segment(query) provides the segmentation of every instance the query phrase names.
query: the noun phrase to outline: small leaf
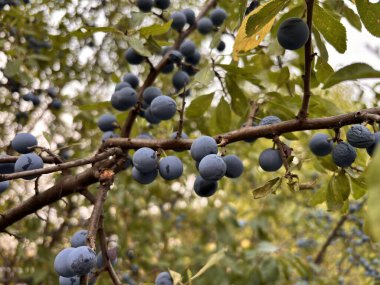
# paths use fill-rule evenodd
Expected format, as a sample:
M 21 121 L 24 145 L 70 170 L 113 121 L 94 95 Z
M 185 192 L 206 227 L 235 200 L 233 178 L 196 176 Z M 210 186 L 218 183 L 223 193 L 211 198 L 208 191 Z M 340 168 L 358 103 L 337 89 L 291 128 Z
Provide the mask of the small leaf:
M 187 106 L 186 112 L 186 116 L 189 118 L 196 118 L 203 115 L 209 108 L 213 99 L 215 93 L 211 93 L 213 94 L 203 95 L 198 97 L 191 101 L 191 103 L 188 108 Z
M 324 83 L 334 72 L 333 68 L 329 65 L 327 61 L 320 57 L 319 56 L 317 62 L 315 66 L 316 70 L 316 76 L 318 80 L 320 83 Z
M 328 211 L 334 211 L 339 210 L 342 208 L 343 204 L 343 200 L 342 193 L 336 188 L 336 184 L 335 179 L 336 179 L 335 174 L 331 179 L 328 185 L 326 197 L 326 199 Z
M 335 189 L 339 192 L 340 192 L 342 197 L 344 201 L 348 199 L 351 192 L 351 186 L 350 182 L 349 177 L 345 172 L 346 171 L 340 171 L 338 175 L 336 177 L 334 182 L 335 184 Z
M 181 274 L 178 273 L 169 269 L 169 272 L 173 280 L 173 285 L 176 285 L 181 283 L 182 279 L 182 278 Z
M 325 188 L 320 188 L 322 189 L 318 189 L 315 193 L 313 193 L 310 200 L 308 204 L 311 206 L 315 206 L 322 203 L 326 201 L 326 199 L 327 189 Z
M 344 26 L 335 18 L 333 14 L 326 9 L 321 8 L 319 5 L 314 5 L 314 24 L 316 28 L 323 36 L 338 52 L 343 53 L 347 50 L 347 41 L 346 30 Z
M 219 262 L 223 259 L 227 250 L 228 249 L 223 249 L 218 252 L 212 255 L 204 266 L 190 279 L 193 280 L 197 278 L 203 274 L 210 268 Z
M 362 30 L 362 25 L 360 19 L 360 17 L 351 9 L 347 6 L 343 6 L 343 14 L 349 23 L 355 28 L 360 31 Z
M 369 32 L 375 36 L 380 37 L 380 2 L 374 3 L 372 3 L 368 0 L 356 0 L 356 6 L 362 22 Z
M 129 37 L 127 41 L 128 41 L 129 46 L 133 48 L 136 52 L 143 56 L 148 57 L 149 57 L 152 55 L 150 51 L 146 48 L 145 47 L 141 40 L 140 40 L 137 38 L 133 37 Z
M 229 129 L 231 121 L 231 110 L 229 104 L 225 101 L 226 100 L 222 97 L 218 105 L 215 110 L 216 118 L 217 122 L 216 122 L 218 127 L 220 131 L 225 132 L 229 131 Z
M 357 200 L 363 197 L 367 192 L 368 188 L 368 186 L 364 178 L 362 177 L 357 178 L 351 177 L 352 187 L 353 198 Z
M 226 86 L 229 93 L 231 97 L 231 105 L 232 109 L 237 115 L 244 116 L 248 107 L 248 103 L 247 99 L 244 94 L 243 90 L 239 87 L 235 80 L 236 79 L 231 76 L 231 74 L 227 73 L 225 80 Z
M 108 101 L 102 101 L 104 102 L 100 102 L 88 104 L 79 106 L 79 109 L 82 111 L 90 111 L 103 109 L 111 107 L 111 103 Z
M 368 78 L 379 78 L 380 76 L 380 71 L 377 71 L 367 64 L 363 63 L 355 63 L 344 67 L 333 74 L 331 75 L 325 84 L 323 88 L 325 89 L 344 81 Z
M 239 52 L 246 52 L 253 49 L 258 46 L 269 32 L 275 20 L 275 16 L 288 4 L 288 1 L 278 0 L 274 0 L 264 4 L 260 6 L 256 9 L 252 11 L 249 15 L 245 17 L 238 31 L 235 41 L 233 49 L 233 59 L 237 61 Z
M 204 86 L 208 86 L 214 78 L 214 73 L 212 69 L 208 66 L 199 71 L 195 76 L 194 79 L 194 81 L 199 83 L 203 85 Z
M 257 188 L 253 190 L 252 191 L 254 198 L 255 199 L 259 199 L 264 197 L 272 193 L 280 186 L 282 181 L 281 177 L 278 177 L 271 180 L 267 181 L 264 185 Z
M 155 36 L 162 35 L 169 31 L 171 27 L 172 20 L 171 20 L 167 22 L 161 25 L 162 24 L 153 24 L 153 25 L 141 28 L 139 32 L 140 32 L 141 36 L 148 38 L 150 36 Z

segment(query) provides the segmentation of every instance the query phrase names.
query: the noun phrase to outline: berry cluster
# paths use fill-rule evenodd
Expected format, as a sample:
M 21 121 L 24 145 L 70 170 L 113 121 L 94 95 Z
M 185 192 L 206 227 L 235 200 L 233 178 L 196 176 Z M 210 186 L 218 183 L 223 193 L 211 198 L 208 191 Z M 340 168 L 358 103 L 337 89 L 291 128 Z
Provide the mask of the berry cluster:
M 372 156 L 376 148 L 380 138 L 380 132 L 372 133 L 369 129 L 362 125 L 353 125 L 349 130 L 346 135 L 348 143 L 342 141 L 336 138 L 337 143 L 334 147 L 333 139 L 328 137 L 326 134 L 318 133 L 313 136 L 309 143 L 309 147 L 313 154 L 320 157 L 325 156 L 332 153 L 332 158 L 336 165 L 343 168 L 351 166 L 355 160 L 357 156 L 356 148 L 362 148 L 366 149 L 368 154 Z

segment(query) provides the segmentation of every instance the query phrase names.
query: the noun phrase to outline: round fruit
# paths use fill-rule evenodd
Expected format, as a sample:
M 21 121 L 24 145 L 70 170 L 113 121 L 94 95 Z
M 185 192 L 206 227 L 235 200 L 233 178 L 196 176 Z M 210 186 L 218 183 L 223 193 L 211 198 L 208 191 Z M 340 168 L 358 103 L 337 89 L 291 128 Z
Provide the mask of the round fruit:
M 151 86 L 147 88 L 146 88 L 143 93 L 143 98 L 145 102 L 149 105 L 150 105 L 154 98 L 155 99 L 157 97 L 162 95 L 162 93 L 160 89 L 156 87 Z
M 371 146 L 366 149 L 368 154 L 371 156 L 373 155 L 375 151 L 380 140 L 380 132 L 377 132 L 373 135 L 375 135 L 375 141 Z
M 159 163 L 159 172 L 162 178 L 166 180 L 171 180 L 179 178 L 182 175 L 183 171 L 183 164 L 181 160 L 175 156 L 170 156 L 163 158 Z
M 161 71 L 163 74 L 167 74 L 171 73 L 174 69 L 174 63 L 171 62 L 167 62 L 164 66 Z
M 210 154 L 206 156 L 200 161 L 199 168 L 199 172 L 201 177 L 206 180 L 211 181 L 215 181 L 219 180 L 225 175 L 227 168 L 227 166 L 222 157 L 219 156 L 215 154 Z
M 169 272 L 162 272 L 156 277 L 155 284 L 156 285 L 173 285 L 173 280 Z
M 225 10 L 221 8 L 217 8 L 211 12 L 211 16 L 210 17 L 212 22 L 214 26 L 218 27 L 222 25 L 227 17 L 227 14 Z
M 331 152 L 333 148 L 333 144 L 332 140 L 329 140 L 329 136 L 325 134 L 320 133 L 316 133 L 312 138 L 309 143 L 309 147 L 313 154 L 317 156 L 325 156 L 331 153 Z
M 375 141 L 375 136 L 369 129 L 364 126 L 360 125 L 355 125 L 351 127 L 347 133 L 347 139 L 348 143 L 354 147 L 359 148 L 366 148 L 371 146 Z
M 137 3 L 137 5 L 140 10 L 140 11 L 145 12 L 150 12 L 154 4 L 153 0 L 137 0 L 136 5 Z
M 180 46 L 180 52 L 186 57 L 190 56 L 194 54 L 196 50 L 196 46 L 194 42 L 190 40 L 185 40 Z
M 69 254 L 67 258 L 67 262 L 69 266 L 73 271 L 76 275 L 81 276 L 88 274 L 95 266 L 96 264 L 96 254 L 90 247 L 86 246 L 79 246 L 81 247 L 74 248 Z
M 181 63 L 183 59 L 183 55 L 180 51 L 176 50 L 171 50 L 169 53 L 169 61 L 175 63 L 179 64 Z
M 238 178 L 243 173 L 244 169 L 243 163 L 242 162 L 238 156 L 234 155 L 226 155 L 228 156 L 224 156 L 223 159 L 227 167 L 226 173 L 225 176 L 231 178 Z
M 122 82 L 118 83 L 115 87 L 115 92 L 120 90 L 126 87 L 128 87 L 132 88 L 132 87 L 129 83 L 125 82 Z
M 115 116 L 111 114 L 103 114 L 98 120 L 97 124 L 101 131 L 105 132 L 108 131 L 112 131 L 117 128 L 117 121 Z
M 214 26 L 213 25 L 212 21 L 208 17 L 204 17 L 198 21 L 198 30 L 201 34 L 206 35 L 212 32 Z
M 161 120 L 153 115 L 151 111 L 151 108 L 147 108 L 145 111 L 145 119 L 151 124 L 158 124 L 162 121 Z
M 14 172 L 14 167 L 15 163 L 9 162 L 5 162 L 7 163 L 0 163 L 0 174 L 9 174 Z M 8 155 L 0 155 L 0 158 L 8 157 Z
M 270 148 L 265 150 L 260 154 L 259 159 L 259 164 L 261 168 L 265 171 L 269 172 L 273 172 L 279 170 L 283 164 L 279 150 L 275 150 L 275 149 Z
M 182 12 L 185 16 L 188 24 L 191 26 L 191 25 L 195 24 L 196 20 L 196 18 L 195 14 L 193 10 L 189 8 L 185 8 L 187 9 L 182 10 Z
M 155 6 L 160 9 L 163 10 L 164 10 L 170 7 L 171 1 L 169 0 L 155 0 Z
M 32 134 L 26 133 L 18 133 L 14 138 L 11 143 L 12 148 L 16 151 L 23 154 L 30 153 L 32 150 L 28 148 L 39 145 L 38 144 L 37 140 Z
M 177 109 L 177 107 L 176 103 L 171 97 L 162 95 L 157 97 L 151 102 L 150 110 L 153 115 L 153 116 L 161 120 L 167 120 L 171 119 L 176 113 Z
M 218 150 L 218 147 L 216 142 L 212 137 L 206 136 L 202 136 L 194 140 L 191 146 L 190 152 L 193 159 L 200 162 L 204 157 L 210 154 L 217 154 Z
M 276 116 L 268 116 L 266 117 L 265 117 L 260 121 L 259 126 L 268 125 L 279 123 L 282 121 L 281 119 Z
M 108 131 L 104 133 L 102 137 L 102 143 L 104 143 L 109 139 L 115 138 L 119 138 L 120 136 L 112 131 Z
M 61 251 L 58 254 L 55 258 L 54 263 L 54 268 L 57 274 L 63 277 L 67 278 L 72 277 L 76 275 L 74 271 L 69 266 L 68 261 L 68 257 L 70 254 L 74 249 L 72 248 L 66 248 Z
M 217 44 L 217 49 L 219 52 L 223 52 L 225 50 L 226 46 L 225 42 L 224 41 L 220 41 L 218 45 Z
M 133 156 L 133 164 L 136 169 L 143 173 L 149 173 L 157 169 L 157 164 L 158 166 L 156 152 L 152 149 L 145 147 L 138 149 Z
M 171 14 L 171 19 L 173 20 L 171 26 L 171 27 L 179 32 L 181 32 L 185 25 L 187 20 L 185 15 L 181 12 L 175 12 Z
M 72 236 L 70 242 L 71 240 L 71 246 L 74 248 L 81 247 L 79 246 L 84 246 L 86 245 L 88 232 L 87 230 L 79 230 Z
M 212 196 L 216 192 L 218 184 L 216 181 L 210 181 L 204 180 L 201 176 L 197 176 L 195 181 L 194 184 L 194 190 L 197 195 L 201 197 L 208 197 Z
M 174 75 L 172 79 L 172 82 L 175 88 L 178 89 L 178 90 L 183 88 L 188 84 L 189 80 L 189 76 L 186 72 L 182 71 L 177 71 Z
M 295 50 L 300 48 L 305 45 L 309 38 L 310 33 L 307 25 L 302 19 L 298 18 L 289 18 L 282 22 L 278 30 L 277 35 L 278 41 L 281 46 L 285 49 L 291 50 Z
M 135 167 L 133 167 L 132 170 L 132 177 L 138 182 L 142 184 L 149 184 L 153 182 L 156 178 L 158 174 L 158 172 L 156 169 L 150 172 L 146 173 L 144 173 L 140 171 Z
M 17 160 L 15 164 L 15 172 L 21 172 L 29 170 L 33 170 L 43 168 L 43 161 L 40 156 L 39 156 L 34 153 L 27 153 L 29 154 L 24 154 L 20 156 Z M 37 177 L 39 175 L 31 176 L 24 177 L 25 180 L 31 180 Z
M 136 51 L 131 47 L 129 48 L 128 48 L 125 54 L 125 58 L 127 62 L 133 65 L 137 65 L 142 63 L 143 62 L 145 58 L 142 56 Z
M 350 166 L 355 160 L 357 155 L 355 148 L 354 148 L 350 145 L 349 144 L 344 142 L 339 142 L 333 149 L 332 153 L 332 157 L 336 165 L 343 168 Z
M 9 188 L 10 184 L 10 182 L 8 181 L 1 181 L 0 184 L 0 194 L 4 192 Z
M 65 277 L 60 276 L 59 279 L 59 285 L 80 285 L 80 277 L 76 276 L 67 278 Z
M 201 60 L 201 56 L 200 52 L 196 50 L 192 55 L 186 57 L 186 62 L 190 64 L 195 65 L 199 64 L 200 60 Z
M 136 89 L 139 85 L 139 78 L 135 75 L 131 73 L 126 73 L 123 77 L 123 81 L 131 85 L 132 88 Z
M 113 107 L 117 110 L 121 111 L 125 111 L 134 106 L 137 102 L 137 94 L 135 90 L 129 87 L 126 87 L 113 93 L 111 97 L 111 103 Z
M 54 98 L 50 105 L 51 107 L 52 108 L 56 110 L 57 110 L 61 109 L 62 105 L 62 103 L 59 99 L 55 98 Z

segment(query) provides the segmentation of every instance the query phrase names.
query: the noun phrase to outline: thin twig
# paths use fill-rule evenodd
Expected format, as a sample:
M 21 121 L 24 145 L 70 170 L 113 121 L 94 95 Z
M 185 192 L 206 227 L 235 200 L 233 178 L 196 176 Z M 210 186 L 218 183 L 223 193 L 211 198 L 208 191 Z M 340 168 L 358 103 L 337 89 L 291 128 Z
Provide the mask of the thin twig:
M 224 84 L 223 79 L 219 72 L 216 70 L 215 61 L 212 57 L 211 59 L 212 63 L 212 68 L 216 77 L 218 80 L 221 86 L 223 92 L 225 96 L 228 96 L 228 93 L 226 89 Z
M 176 139 L 180 139 L 182 135 L 184 119 L 184 115 L 186 102 L 186 87 L 184 87 L 184 91 L 182 95 L 182 105 L 180 111 L 179 109 L 180 116 L 178 128 L 176 136 Z
M 308 41 L 305 45 L 305 66 L 303 78 L 304 84 L 304 93 L 303 97 L 302 106 L 297 116 L 298 120 L 303 120 L 308 117 L 308 113 L 309 103 L 311 95 L 311 78 L 312 62 L 314 57 L 312 53 L 312 26 L 313 14 L 314 0 L 305 0 L 307 7 L 307 23 L 310 32 Z

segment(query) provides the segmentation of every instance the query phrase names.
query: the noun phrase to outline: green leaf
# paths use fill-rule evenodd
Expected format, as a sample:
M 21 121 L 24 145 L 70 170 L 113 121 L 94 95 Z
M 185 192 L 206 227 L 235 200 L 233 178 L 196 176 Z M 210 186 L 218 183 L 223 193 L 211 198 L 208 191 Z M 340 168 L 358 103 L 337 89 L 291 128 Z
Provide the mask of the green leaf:
M 336 186 L 336 179 L 335 174 L 331 179 L 328 186 L 326 195 L 326 199 L 328 211 L 334 211 L 339 210 L 343 207 L 344 201 L 342 195 L 342 194 Z
M 171 20 L 167 22 L 161 25 L 162 24 L 153 24 L 153 25 L 141 28 L 139 32 L 140 32 L 141 36 L 145 37 L 162 35 L 166 33 L 170 30 L 171 26 L 172 20 Z
M 178 273 L 169 269 L 169 272 L 173 280 L 173 285 L 176 285 L 181 284 L 182 278 L 181 274 Z
M 346 171 L 340 171 L 338 175 L 337 177 L 336 175 L 335 182 L 334 180 L 336 190 L 341 193 L 341 195 L 344 201 L 348 199 L 351 192 L 351 186 L 349 176 L 344 172 Z
M 88 111 L 99 110 L 111 107 L 111 103 L 108 101 L 102 101 L 104 102 L 100 102 L 88 104 L 79 106 L 79 109 L 82 111 Z
M 214 95 L 214 93 L 206 95 L 200 96 L 191 101 L 191 103 L 188 108 L 187 106 L 186 112 L 186 116 L 189 118 L 196 118 L 203 115 L 209 108 L 213 99 Z
M 325 45 L 325 41 L 323 40 L 322 39 L 320 33 L 315 29 L 314 28 L 313 33 L 314 37 L 316 46 L 317 46 L 319 52 L 319 56 L 323 58 L 326 62 L 328 60 L 329 56 L 327 49 Z
M 21 62 L 20 60 L 14 60 L 12 61 L 8 61 L 6 66 L 4 70 L 4 73 L 6 77 L 11 78 L 18 74 L 20 70 Z
M 229 105 L 223 97 L 222 97 L 218 105 L 215 110 L 216 118 L 217 122 L 216 122 L 218 127 L 220 131 L 225 132 L 229 131 L 231 120 L 231 110 Z
M 327 189 L 325 188 L 320 188 L 322 189 L 318 189 L 315 193 L 313 193 L 309 202 L 307 203 L 311 206 L 315 206 L 322 203 L 326 201 L 326 199 Z
M 363 63 L 355 63 L 350 65 L 346 66 L 332 74 L 327 81 L 324 86 L 324 89 L 328 88 L 341 82 L 349 80 L 352 80 L 368 78 L 379 78 L 380 76 L 380 71 L 377 71 L 367 64 Z
M 360 19 L 360 18 L 353 10 L 348 7 L 344 5 L 343 8 L 343 14 L 349 23 L 355 28 L 360 31 L 362 30 L 362 25 Z
M 214 73 L 212 69 L 208 66 L 199 71 L 195 76 L 194 79 L 194 81 L 199 83 L 203 85 L 204 86 L 208 86 L 214 78 Z
M 314 7 L 314 24 L 316 28 L 323 36 L 338 52 L 343 53 L 347 50 L 347 41 L 346 30 L 344 26 L 335 18 L 333 14 L 326 9 L 322 8 L 316 4 Z
M 276 259 L 271 257 L 269 257 L 262 262 L 260 266 L 261 270 L 261 274 L 265 284 L 274 284 L 277 280 L 278 279 L 280 274 L 279 265 Z
M 204 266 L 193 276 L 192 276 L 191 280 L 193 280 L 197 278 L 203 274 L 210 268 L 219 262 L 223 259 L 227 250 L 228 249 L 223 249 L 218 252 L 212 255 Z
M 356 200 L 361 198 L 367 193 L 368 187 L 368 186 L 364 178 L 363 177 L 355 178 L 351 176 L 352 191 L 354 199 L 356 199 Z
M 248 102 L 245 96 L 243 91 L 238 85 L 233 77 L 228 73 L 226 76 L 225 81 L 227 89 L 231 97 L 231 105 L 232 109 L 237 115 L 244 116 L 248 107 Z
M 254 198 L 255 199 L 259 199 L 264 197 L 272 193 L 278 189 L 278 187 L 280 187 L 282 181 L 281 177 L 278 177 L 271 180 L 267 181 L 264 185 L 257 188 L 253 190 L 252 191 Z
M 271 0 L 273 1 L 267 3 L 259 12 L 251 16 L 249 16 L 246 26 L 246 33 L 249 37 L 250 36 L 258 32 L 259 31 L 268 23 L 283 9 L 288 5 L 289 1 L 279 0 Z
M 380 181 L 379 168 L 380 170 L 380 148 L 377 148 L 370 164 L 368 168 L 368 175 L 367 179 L 368 185 L 368 219 L 369 225 L 371 232 L 378 242 L 380 239 L 380 193 L 379 189 Z
M 131 47 L 141 55 L 146 57 L 150 57 L 152 55 L 150 51 L 146 48 L 145 47 L 143 43 L 140 39 L 133 37 L 129 37 L 127 41 L 128 41 L 128 45 Z
M 320 57 L 319 56 L 317 62 L 315 66 L 316 72 L 316 76 L 318 80 L 320 83 L 324 83 L 334 72 L 333 68 L 329 65 L 327 61 Z
M 356 0 L 356 6 L 362 22 L 369 32 L 375 36 L 380 37 L 380 2 L 374 3 L 370 3 L 369 0 Z

